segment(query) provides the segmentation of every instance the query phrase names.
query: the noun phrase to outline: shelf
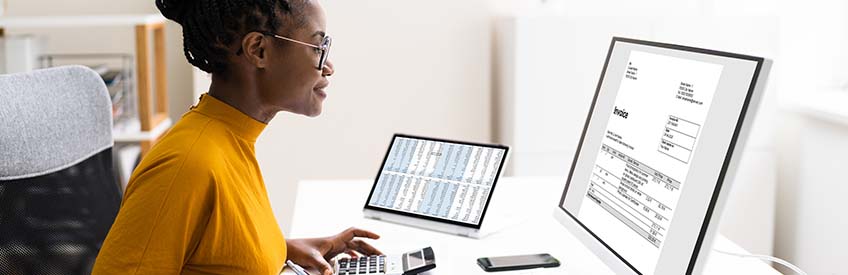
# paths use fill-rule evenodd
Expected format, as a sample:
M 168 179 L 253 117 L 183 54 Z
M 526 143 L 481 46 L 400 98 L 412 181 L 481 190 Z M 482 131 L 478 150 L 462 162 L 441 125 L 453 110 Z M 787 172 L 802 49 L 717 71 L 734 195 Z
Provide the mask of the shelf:
M 102 15 L 80 16 L 22 16 L 0 17 L 0 28 L 62 28 L 93 27 L 126 26 L 131 27 L 139 25 L 146 25 L 163 23 L 167 20 L 162 16 L 158 14 L 142 14 L 138 15 Z
M 135 15 L 99 15 L 77 16 L 42 16 L 0 17 L 0 38 L 8 28 L 68 28 L 130 26 L 134 28 L 135 36 L 135 66 L 140 132 L 127 135 L 120 134 L 116 135 L 116 141 L 120 142 L 134 140 L 139 141 L 142 155 L 146 154 L 155 142 L 157 137 L 167 130 L 171 123 L 168 119 L 168 110 L 167 76 L 165 50 L 165 18 L 159 14 L 139 14 Z
M 172 126 L 172 122 L 170 118 L 164 118 L 161 122 L 156 125 L 151 131 L 140 131 L 125 133 L 117 133 L 113 134 L 113 138 L 116 143 L 130 143 L 147 142 L 151 142 L 156 140 L 163 134 Z
M 787 102 L 785 108 L 803 115 L 843 125 L 848 127 L 848 110 L 845 106 L 848 102 L 848 91 L 824 91 L 822 92 L 812 93 L 797 97 L 788 104 Z

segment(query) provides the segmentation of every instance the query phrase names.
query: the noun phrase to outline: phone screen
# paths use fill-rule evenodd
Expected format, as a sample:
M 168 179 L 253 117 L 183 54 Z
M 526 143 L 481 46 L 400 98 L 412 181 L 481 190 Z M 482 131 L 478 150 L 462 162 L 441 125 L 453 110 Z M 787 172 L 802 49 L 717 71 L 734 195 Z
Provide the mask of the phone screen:
M 558 261 L 554 258 L 548 254 L 536 254 L 534 255 L 521 255 L 513 256 L 491 257 L 486 258 L 491 268 L 515 267 L 524 266 L 532 266 L 536 267 L 545 266 L 558 265 Z

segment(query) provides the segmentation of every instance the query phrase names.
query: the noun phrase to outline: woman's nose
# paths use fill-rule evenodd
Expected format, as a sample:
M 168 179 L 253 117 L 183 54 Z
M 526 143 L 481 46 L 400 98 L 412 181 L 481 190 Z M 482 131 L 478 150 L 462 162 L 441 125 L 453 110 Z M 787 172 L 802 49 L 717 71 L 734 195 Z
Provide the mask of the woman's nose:
M 334 72 L 333 64 L 330 60 L 326 60 L 324 66 L 322 70 L 322 75 L 326 77 L 331 76 L 335 73 Z

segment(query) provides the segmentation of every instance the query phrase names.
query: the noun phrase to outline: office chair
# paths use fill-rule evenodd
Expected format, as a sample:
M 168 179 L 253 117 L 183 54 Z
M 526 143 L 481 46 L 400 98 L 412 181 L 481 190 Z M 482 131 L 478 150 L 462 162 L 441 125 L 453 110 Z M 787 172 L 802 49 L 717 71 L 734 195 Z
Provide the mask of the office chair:
M 112 118 L 110 97 L 103 81 L 96 72 L 81 66 L 68 66 L 0 76 L 0 274 L 8 275 L 27 274 L 90 274 L 94 261 L 119 209 L 122 191 L 114 175 L 112 161 Z

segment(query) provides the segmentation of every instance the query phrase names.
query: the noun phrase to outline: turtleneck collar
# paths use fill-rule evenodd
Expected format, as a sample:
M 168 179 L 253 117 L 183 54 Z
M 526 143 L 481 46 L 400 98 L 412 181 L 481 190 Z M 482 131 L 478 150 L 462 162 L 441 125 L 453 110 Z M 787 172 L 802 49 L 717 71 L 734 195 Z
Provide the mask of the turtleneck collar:
M 200 99 L 198 104 L 192 108 L 192 111 L 200 113 L 211 118 L 222 122 L 237 135 L 251 142 L 254 142 L 267 125 L 254 119 L 230 105 L 207 94 L 203 94 Z

